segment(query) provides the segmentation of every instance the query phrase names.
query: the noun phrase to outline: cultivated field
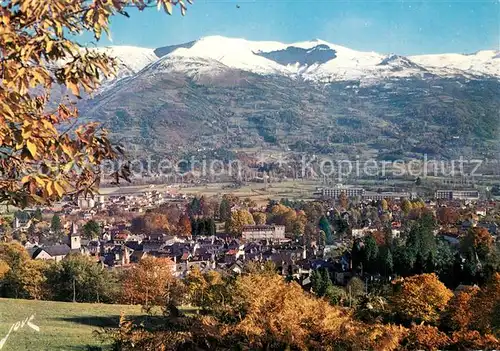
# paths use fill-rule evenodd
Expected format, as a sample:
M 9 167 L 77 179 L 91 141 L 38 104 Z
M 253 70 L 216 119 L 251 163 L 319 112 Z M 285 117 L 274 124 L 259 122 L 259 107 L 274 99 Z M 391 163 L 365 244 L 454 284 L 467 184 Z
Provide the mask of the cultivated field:
M 205 185 L 199 185 L 193 186 L 184 184 L 166 185 L 156 185 L 152 186 L 146 185 L 137 185 L 109 188 L 101 188 L 99 192 L 103 195 L 135 194 L 148 190 L 168 191 L 173 193 L 188 194 L 193 195 L 216 196 L 230 193 L 243 199 L 248 197 L 260 204 L 266 204 L 269 198 L 278 200 L 283 198 L 307 200 L 313 198 L 313 192 L 320 183 L 316 181 L 300 180 L 295 181 L 289 181 L 275 182 L 267 184 L 259 183 L 251 183 L 235 188 L 229 183 L 213 183 Z
M 89 350 L 93 347 L 102 346 L 101 342 L 91 333 L 101 327 L 111 327 L 118 326 L 119 317 L 121 312 L 131 316 L 142 315 L 140 306 L 74 303 L 9 299 L 0 299 L 0 340 L 5 339 L 11 328 L 17 322 L 22 322 L 34 314 L 31 324 L 40 327 L 38 332 L 25 324 L 16 331 L 12 330 L 1 348 L 2 351 L 49 350 Z

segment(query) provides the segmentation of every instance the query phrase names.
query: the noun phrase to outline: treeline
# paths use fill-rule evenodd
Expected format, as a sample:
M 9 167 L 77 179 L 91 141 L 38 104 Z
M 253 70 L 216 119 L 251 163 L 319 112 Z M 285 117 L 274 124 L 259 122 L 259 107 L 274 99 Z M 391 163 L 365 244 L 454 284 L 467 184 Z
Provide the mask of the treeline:
M 118 273 L 106 269 L 93 259 L 79 254 L 71 254 L 59 262 L 38 260 L 32 260 L 22 245 L 15 242 L 0 243 L 0 293 L 2 297 L 45 300 L 114 303 L 122 301 L 122 278 Z
M 390 228 L 373 232 L 369 235 L 361 239 L 355 240 L 350 253 L 352 262 L 353 272 L 365 276 L 387 278 L 391 276 L 399 276 L 403 277 L 418 274 L 435 272 L 446 285 L 454 290 L 460 284 L 468 285 L 483 284 L 490 279 L 494 273 L 500 271 L 500 248 L 499 243 L 495 243 L 493 238 L 486 228 L 472 227 L 460 239 L 456 244 L 447 241 L 441 237 L 434 234 L 438 224 L 432 214 L 424 211 L 420 218 L 408 222 L 400 237 L 393 238 Z
M 275 268 L 269 261 L 263 265 L 256 263 L 248 263 L 242 276 L 222 275 L 217 272 L 202 273 L 195 267 L 184 280 L 164 276 L 165 284 L 149 288 L 148 292 L 156 291 L 156 296 L 149 295 L 148 308 L 152 307 L 153 301 L 163 308 L 165 316 L 150 327 L 136 325 L 122 317 L 120 329 L 107 331 L 103 336 L 112 340 L 117 350 L 193 350 L 236 349 L 271 350 L 388 350 L 443 349 L 452 350 L 475 349 L 495 349 L 499 347 L 500 327 L 497 316 L 500 309 L 500 274 L 496 273 L 483 287 L 469 287 L 455 294 L 442 283 L 435 274 L 422 274 L 396 280 L 380 289 L 378 293 L 365 294 L 363 282 L 356 278 L 351 281 L 346 290 L 332 285 L 328 278 L 314 283 L 312 292 L 304 291 L 296 282 L 290 282 L 275 273 Z M 148 297 L 144 286 L 147 282 L 147 274 L 136 274 L 141 280 L 131 282 L 131 286 L 139 287 L 134 296 Z M 334 295 L 344 299 L 349 292 L 352 298 L 347 308 L 340 306 L 329 298 Z M 151 271 L 156 264 L 154 260 L 137 266 L 136 271 Z M 179 305 L 190 305 L 198 309 L 198 314 L 185 314 Z M 323 296 L 318 293 L 322 288 Z

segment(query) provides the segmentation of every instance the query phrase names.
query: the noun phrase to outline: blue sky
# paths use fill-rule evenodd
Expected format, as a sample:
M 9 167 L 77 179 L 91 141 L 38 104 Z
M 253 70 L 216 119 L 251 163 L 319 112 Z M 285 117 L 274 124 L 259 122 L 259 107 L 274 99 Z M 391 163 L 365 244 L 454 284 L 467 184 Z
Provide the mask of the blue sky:
M 194 5 L 190 6 L 184 18 L 177 11 L 172 17 L 151 8 L 141 13 L 134 10 L 129 11 L 131 18 L 121 16 L 112 20 L 112 43 L 102 39 L 97 45 L 132 45 L 152 48 L 185 42 L 209 35 L 221 35 L 233 37 L 241 37 L 252 40 L 272 40 L 291 42 L 319 38 L 337 44 L 360 50 L 403 54 L 444 53 L 448 52 L 469 53 L 485 49 L 500 49 L 500 0 L 450 0 L 405 1 L 309 0 L 242 0 L 221 0 L 217 1 L 195 0 Z M 81 41 L 85 42 L 88 36 L 84 36 Z

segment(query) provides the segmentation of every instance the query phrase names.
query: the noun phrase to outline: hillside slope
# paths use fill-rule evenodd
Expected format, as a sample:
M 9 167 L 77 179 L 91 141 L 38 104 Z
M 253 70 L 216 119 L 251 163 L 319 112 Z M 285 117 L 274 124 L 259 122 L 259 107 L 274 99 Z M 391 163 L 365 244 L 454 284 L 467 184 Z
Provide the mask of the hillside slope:
M 113 132 L 115 138 L 142 152 L 177 155 L 203 150 L 258 148 L 303 152 L 353 155 L 368 152 L 383 157 L 428 155 L 447 157 L 474 155 L 495 155 L 499 150 L 500 70 L 500 54 L 496 51 L 483 51 L 469 55 L 454 54 L 413 56 L 409 57 L 357 51 L 319 40 L 288 44 L 269 41 L 262 42 L 215 36 L 187 43 L 154 49 L 126 48 L 115 47 L 110 49 L 123 63 L 120 79 L 109 82 L 94 98 L 80 103 L 84 118 L 100 121 Z
M 382 153 L 394 150 L 403 154 L 426 152 L 430 154 L 451 157 L 474 149 L 479 153 L 489 150 L 491 141 L 500 141 L 498 113 L 500 107 L 499 84 L 497 80 L 417 79 L 393 79 L 365 87 L 357 81 L 320 85 L 276 75 L 260 75 L 230 68 L 214 61 L 193 61 L 168 58 L 158 61 L 136 75 L 119 81 L 113 88 L 86 102 L 82 109 L 84 116 L 104 123 L 120 139 L 135 145 L 137 149 L 157 153 L 179 153 L 186 150 L 257 147 L 320 153 L 338 152 L 343 143 L 345 149 L 378 150 Z

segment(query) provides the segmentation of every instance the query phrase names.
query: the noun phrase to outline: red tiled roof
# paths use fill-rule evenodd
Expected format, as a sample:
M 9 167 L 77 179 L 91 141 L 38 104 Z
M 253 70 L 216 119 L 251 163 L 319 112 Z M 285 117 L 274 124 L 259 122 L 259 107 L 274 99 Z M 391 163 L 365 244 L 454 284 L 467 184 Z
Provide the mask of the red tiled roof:
M 127 238 L 128 236 L 127 234 L 123 233 L 119 233 L 115 235 L 114 234 L 114 239 L 123 240 Z
M 392 228 L 397 228 L 401 227 L 401 222 L 392 222 Z

